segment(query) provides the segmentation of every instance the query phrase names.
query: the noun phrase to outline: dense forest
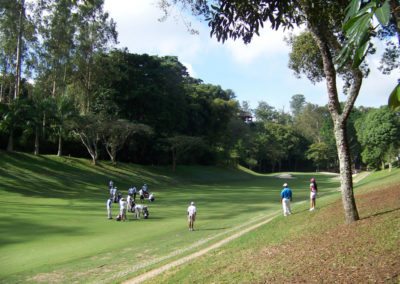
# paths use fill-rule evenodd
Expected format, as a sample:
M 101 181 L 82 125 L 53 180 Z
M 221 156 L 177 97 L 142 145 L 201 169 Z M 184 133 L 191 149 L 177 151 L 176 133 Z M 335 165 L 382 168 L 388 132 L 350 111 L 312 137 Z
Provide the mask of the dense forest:
M 333 123 L 327 106 L 319 106 L 306 101 L 303 94 L 294 94 L 290 100 L 290 112 L 276 109 L 265 101 L 259 102 L 255 109 L 251 109 L 248 102 L 240 102 L 236 99 L 234 91 L 205 83 L 200 79 L 191 77 L 186 68 L 175 56 L 162 57 L 131 53 L 126 49 L 116 49 L 117 36 L 115 23 L 103 9 L 103 0 L 85 1 L 61 0 L 25 1 L 3 0 L 0 5 L 0 148 L 9 151 L 23 151 L 37 154 L 52 154 L 82 157 L 89 157 L 95 165 L 98 159 L 158 165 L 171 165 L 173 169 L 179 164 L 228 165 L 239 164 L 260 172 L 318 170 L 339 171 L 339 165 L 333 130 Z M 399 158 L 400 122 L 399 115 L 386 107 L 376 108 L 356 107 L 352 111 L 346 126 L 354 169 L 388 167 Z

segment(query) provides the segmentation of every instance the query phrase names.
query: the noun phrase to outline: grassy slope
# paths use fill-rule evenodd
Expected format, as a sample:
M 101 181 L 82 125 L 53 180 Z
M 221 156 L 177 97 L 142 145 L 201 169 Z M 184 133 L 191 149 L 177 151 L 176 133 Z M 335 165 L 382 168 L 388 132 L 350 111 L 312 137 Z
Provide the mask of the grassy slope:
M 87 160 L 52 156 L 36 157 L 28 154 L 0 152 L 0 260 L 0 282 L 67 282 L 75 281 L 84 282 L 113 281 L 128 273 L 132 276 L 139 271 L 132 266 L 143 263 L 156 263 L 156 259 L 176 256 L 178 251 L 189 254 L 188 248 L 196 249 L 196 244 L 207 238 L 216 240 L 230 234 L 235 227 L 255 218 L 261 218 L 279 210 L 279 193 L 283 180 L 268 175 L 256 175 L 243 171 L 213 167 L 179 167 L 174 174 L 167 168 L 120 164 L 116 169 L 105 162 L 94 168 Z M 106 219 L 105 201 L 108 197 L 107 181 L 113 179 L 117 186 L 125 192 L 131 184 L 138 186 L 146 182 L 156 195 L 156 202 L 150 205 L 150 219 L 120 223 Z M 308 186 L 309 174 L 296 174 L 296 179 L 290 180 L 297 201 L 306 201 L 308 197 Z M 199 211 L 199 217 L 196 223 L 197 230 L 194 235 L 187 231 L 185 213 L 188 202 L 192 200 L 196 201 Z M 325 190 L 321 195 L 337 195 L 338 181 L 329 177 L 317 175 L 318 183 Z
M 308 212 L 306 206 L 298 206 L 294 215 L 287 218 L 281 217 L 275 218 L 272 222 L 241 238 L 197 260 L 175 269 L 149 281 L 149 283 L 384 283 L 400 283 L 400 170 L 396 169 L 390 173 L 386 171 L 374 173 L 363 180 L 356 186 L 356 198 L 361 220 L 351 225 L 344 225 L 342 204 L 338 196 L 327 197 L 317 203 L 319 208 L 316 212 Z

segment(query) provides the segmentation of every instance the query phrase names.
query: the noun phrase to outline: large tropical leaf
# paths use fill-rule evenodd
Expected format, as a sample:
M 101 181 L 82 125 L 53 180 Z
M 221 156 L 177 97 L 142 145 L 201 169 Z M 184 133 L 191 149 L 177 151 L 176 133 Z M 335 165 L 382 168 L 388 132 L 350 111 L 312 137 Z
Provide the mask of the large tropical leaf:
M 376 9 L 375 14 L 381 25 L 385 26 L 388 25 L 390 18 L 391 14 L 390 11 L 390 7 L 389 0 L 386 0 L 382 6 Z
M 343 26 L 348 42 L 346 43 L 337 57 L 336 60 L 340 68 L 344 65 L 351 56 L 353 56 L 353 67 L 358 67 L 362 62 L 368 50 L 370 37 L 369 31 L 370 31 L 371 24 L 370 24 L 373 14 L 367 13 L 364 12 L 352 18 Z
M 400 108 L 400 83 L 398 83 L 396 87 L 394 89 L 390 95 L 388 103 L 389 107 L 395 110 L 399 108 Z
M 368 39 L 365 39 L 363 44 L 356 50 L 353 61 L 353 67 L 359 67 L 363 60 L 366 55 L 370 45 L 370 43 Z
M 347 10 L 346 15 L 344 20 L 344 24 L 345 23 L 355 15 L 358 11 L 361 5 L 362 0 L 353 0 L 353 2 L 352 0 L 348 6 L 347 5 L 346 12 Z

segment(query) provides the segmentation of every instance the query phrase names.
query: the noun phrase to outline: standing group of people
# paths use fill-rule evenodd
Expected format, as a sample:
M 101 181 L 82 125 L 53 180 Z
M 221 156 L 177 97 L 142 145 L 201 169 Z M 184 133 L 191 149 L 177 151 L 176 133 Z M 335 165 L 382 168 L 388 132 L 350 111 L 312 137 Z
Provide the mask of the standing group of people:
M 292 200 L 292 191 L 289 187 L 287 183 L 283 183 L 283 188 L 280 194 L 281 198 L 283 213 L 284 216 L 287 216 L 291 214 L 291 206 L 290 204 Z M 311 178 L 310 182 L 310 207 L 309 211 L 314 211 L 315 209 L 316 204 L 316 200 L 318 189 L 317 184 L 315 178 Z
M 144 184 L 138 192 L 136 188 L 135 185 L 128 189 L 128 194 L 126 198 L 123 198 L 121 193 L 114 184 L 112 180 L 109 183 L 109 190 L 110 196 L 106 203 L 107 215 L 108 219 L 112 219 L 112 203 L 119 203 L 119 213 L 117 217 L 117 221 L 123 221 L 127 220 L 127 211 L 133 212 L 135 207 L 136 201 L 136 196 L 139 192 L 140 200 L 143 202 L 146 198 L 152 203 L 155 199 L 154 194 L 149 192 L 147 184 Z
M 146 198 L 151 202 L 155 201 L 154 194 L 149 192 L 147 184 L 144 184 L 138 192 L 137 189 L 134 185 L 128 189 L 128 194 L 126 199 L 122 197 L 122 193 L 118 190 L 113 181 L 109 181 L 109 188 L 110 196 L 106 203 L 107 215 L 108 219 L 113 219 L 112 214 L 112 203 L 119 203 L 120 210 L 116 220 L 123 221 L 127 220 L 127 212 L 133 212 L 136 205 L 136 197 L 138 193 L 143 202 Z M 194 223 L 196 219 L 197 209 L 193 200 L 189 205 L 187 209 L 187 215 L 188 221 L 189 231 L 194 231 Z

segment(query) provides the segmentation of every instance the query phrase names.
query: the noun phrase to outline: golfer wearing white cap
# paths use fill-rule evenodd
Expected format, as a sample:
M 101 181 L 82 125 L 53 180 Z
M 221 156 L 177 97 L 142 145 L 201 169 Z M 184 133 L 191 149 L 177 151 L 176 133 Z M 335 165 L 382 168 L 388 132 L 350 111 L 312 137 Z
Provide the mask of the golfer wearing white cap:
M 196 210 L 197 212 L 195 205 L 193 201 L 192 201 L 189 206 L 187 210 L 188 220 L 189 227 L 189 231 L 194 231 L 194 224 L 196 216 Z
M 287 183 L 284 183 L 283 186 L 284 187 L 281 192 L 281 198 L 283 210 L 284 217 L 291 214 L 291 208 L 290 203 L 292 200 L 292 192 Z

